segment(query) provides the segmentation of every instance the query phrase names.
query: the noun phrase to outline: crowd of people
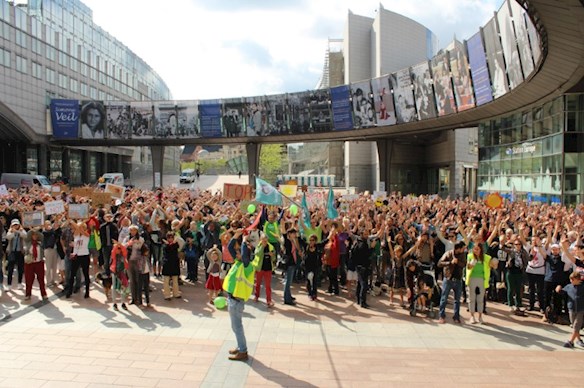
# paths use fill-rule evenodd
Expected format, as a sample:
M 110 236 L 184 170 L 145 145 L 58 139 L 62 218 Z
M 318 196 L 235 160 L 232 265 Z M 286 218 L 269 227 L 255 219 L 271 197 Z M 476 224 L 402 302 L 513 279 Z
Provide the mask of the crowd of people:
M 460 303 L 467 303 L 471 324 L 483 324 L 488 301 L 506 303 L 513 314 L 525 314 L 525 310 L 541 311 L 543 321 L 572 323 L 574 334 L 564 346 L 584 345 L 579 336 L 584 316 L 584 290 L 579 275 L 584 272 L 583 207 L 506 202 L 496 210 L 481 201 L 423 196 L 405 196 L 394 192 L 381 202 L 365 192 L 347 199 L 337 195 L 334 206 L 339 210 L 339 218 L 330 219 L 324 206 L 311 205 L 308 218 L 289 205 L 275 206 L 257 204 L 250 209 L 217 193 L 173 188 L 155 190 L 127 189 L 123 198 L 104 205 L 93 205 L 90 198 L 64 193 L 49 193 L 38 188 L 22 188 L 0 198 L 0 226 L 2 233 L 0 289 L 4 295 L 16 288 L 25 289 L 25 300 L 31 300 L 33 283 L 37 279 L 42 299 L 47 299 L 47 287 L 63 291 L 66 299 L 83 289 L 85 298 L 102 288 L 112 309 L 128 309 L 127 303 L 144 308 L 150 307 L 151 278 L 161 279 L 163 299 L 181 298 L 181 284 L 204 282 L 210 305 L 220 295 L 230 296 L 239 283 L 230 283 L 230 270 L 244 260 L 246 269 L 252 260 L 255 272 L 245 285 L 254 301 L 259 301 L 263 285 L 267 308 L 275 306 L 271 281 L 278 276 L 284 277 L 283 304 L 295 305 L 299 287 L 292 287 L 295 282 L 306 283 L 306 298 L 317 302 L 324 287 L 329 295 L 340 295 L 341 289 L 362 308 L 369 308 L 368 298 L 383 291 L 389 302 L 414 312 L 428 313 L 437 307 L 439 323 L 446 323 L 446 305 L 453 290 L 453 322 L 462 323 Z M 46 203 L 59 199 L 66 203 L 64 212 L 48 216 L 37 226 L 23 225 L 26 213 L 44 211 Z M 69 204 L 89 203 L 89 215 L 84 219 L 70 219 L 67 210 Z M 92 287 L 92 282 L 100 282 L 100 288 Z

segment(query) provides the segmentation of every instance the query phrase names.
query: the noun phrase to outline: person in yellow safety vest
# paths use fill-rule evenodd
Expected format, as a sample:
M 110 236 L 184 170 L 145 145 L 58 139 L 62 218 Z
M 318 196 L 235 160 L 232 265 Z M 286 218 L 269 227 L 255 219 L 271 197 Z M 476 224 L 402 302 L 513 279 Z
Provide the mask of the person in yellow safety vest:
M 242 322 L 242 319 L 245 303 L 252 294 L 253 289 L 255 269 L 253 265 L 250 266 L 253 250 L 243 229 L 238 229 L 234 234 L 228 245 L 228 250 L 234 259 L 234 263 L 224 280 L 223 285 L 223 289 L 228 293 L 228 309 L 231 321 L 231 326 L 236 338 L 237 343 L 237 347 L 229 351 L 229 360 L 242 361 L 248 360 L 247 345 Z

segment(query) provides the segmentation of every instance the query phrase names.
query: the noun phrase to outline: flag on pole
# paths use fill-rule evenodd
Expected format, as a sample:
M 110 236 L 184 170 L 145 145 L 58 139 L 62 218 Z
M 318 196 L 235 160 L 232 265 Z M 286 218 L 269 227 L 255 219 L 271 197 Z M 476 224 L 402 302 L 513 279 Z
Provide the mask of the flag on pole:
M 274 187 L 267 182 L 261 179 L 256 177 L 256 201 L 263 204 L 270 205 L 274 205 L 278 206 L 282 205 L 282 197 L 281 193 L 277 191 Z
M 336 219 L 338 216 L 338 212 L 336 208 L 334 206 L 334 193 L 331 186 L 329 189 L 327 204 L 327 217 L 330 219 Z
M 306 193 L 304 191 L 301 204 L 302 212 L 302 219 L 304 226 L 306 229 L 310 229 L 311 227 L 310 212 L 307 203 L 306 197 Z
M 245 229 L 248 232 L 250 232 L 258 227 L 262 216 L 263 210 L 264 209 L 257 209 L 259 210 L 254 222 Z

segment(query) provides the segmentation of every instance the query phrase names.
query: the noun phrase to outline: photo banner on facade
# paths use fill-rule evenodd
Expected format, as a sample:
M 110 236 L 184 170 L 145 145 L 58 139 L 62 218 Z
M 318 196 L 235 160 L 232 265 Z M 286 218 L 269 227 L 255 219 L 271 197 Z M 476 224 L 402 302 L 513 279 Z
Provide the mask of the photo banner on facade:
M 154 103 L 154 134 L 156 138 L 176 138 L 178 125 L 176 106 L 175 101 L 158 101 Z
M 194 138 L 199 137 L 198 108 L 198 101 L 194 100 L 186 100 L 182 101 L 178 101 L 176 106 L 177 112 L 178 126 L 176 136 L 182 138 Z
M 416 120 L 417 115 L 414 101 L 414 97 L 412 89 L 412 84 L 409 69 L 408 67 L 390 75 L 390 79 L 393 91 L 397 119 L 398 123 L 407 123 Z
M 418 114 L 420 120 L 432 118 L 436 117 L 436 104 L 434 98 L 434 93 L 432 87 L 432 79 L 430 73 L 429 65 L 427 61 L 425 61 L 410 68 L 410 73 L 414 87 L 415 102 Z
M 344 131 L 353 129 L 352 106 L 350 99 L 350 89 L 348 85 L 342 85 L 330 89 L 334 129 L 336 131 Z
M 244 113 L 245 111 L 245 104 L 243 98 L 234 98 L 230 99 L 222 99 L 223 106 L 222 115 L 223 134 L 224 132 L 227 137 L 252 136 L 256 136 L 256 133 L 246 134 L 245 127 Z
M 447 53 L 443 53 L 433 57 L 431 61 L 431 65 L 434 89 L 436 97 L 437 112 L 439 116 L 443 116 L 456 113 L 456 108 L 454 95 L 450 73 L 450 69 L 448 57 Z
M 268 127 L 268 133 L 271 135 L 283 135 L 288 133 L 288 127 L 286 118 L 287 100 L 287 94 L 280 94 L 278 95 L 271 95 L 266 97 L 265 102 L 267 111 Z
M 127 139 L 131 138 L 131 124 L 130 120 L 131 116 L 130 111 L 130 107 L 128 102 L 107 102 L 106 137 L 110 139 Z
M 265 136 L 269 134 L 267 123 L 267 114 L 266 99 L 262 96 L 257 96 L 255 97 L 246 97 L 244 107 L 243 113 L 245 121 L 245 128 L 246 136 Z
M 90 100 L 88 101 L 82 101 L 82 105 L 80 115 L 80 138 L 85 139 L 104 139 L 105 137 L 106 109 L 102 101 L 94 101 Z
M 511 1 L 510 3 L 512 18 L 516 35 L 518 48 L 519 48 L 519 55 L 524 76 L 526 78 L 533 72 L 534 66 L 532 54 L 529 43 L 527 28 L 524 15 L 525 11 L 517 1 Z
M 221 105 L 219 100 L 209 100 L 205 101 L 201 101 L 199 105 L 199 113 L 201 132 L 201 136 L 205 138 L 213 138 L 222 137 L 221 126 Z
M 534 63 L 537 64 L 541 58 L 541 46 L 540 37 L 532 21 L 526 12 L 523 16 L 524 16 L 528 36 L 531 49 L 531 52 L 533 56 Z
M 151 102 L 134 101 L 130 103 L 131 127 L 131 137 L 135 139 L 149 139 L 154 137 L 154 108 Z
M 523 81 L 523 77 L 519 55 L 517 48 L 512 22 L 509 9 L 509 1 L 505 1 L 500 9 L 497 13 L 497 17 L 502 45 L 510 87 L 511 90 L 515 88 Z
M 371 85 L 369 81 L 360 82 L 351 84 L 351 92 L 353 108 L 354 127 L 355 129 L 372 127 L 376 125 L 376 121 L 372 90 L 371 89 Z
M 288 94 L 288 121 L 291 134 L 295 134 L 310 133 L 310 92 L 299 92 Z
M 458 41 L 455 40 L 453 49 L 449 51 L 450 64 L 454 89 L 455 100 L 457 105 L 458 112 L 473 108 L 475 104 L 468 65 L 468 61 L 465 52 L 464 45 Z
M 394 107 L 393 97 L 389 83 L 389 78 L 385 76 L 372 79 L 371 84 L 373 95 L 377 126 L 384 126 L 396 124 L 396 119 Z
M 310 97 L 310 112 L 311 128 L 312 132 L 329 132 L 332 128 L 332 118 L 330 100 L 330 93 L 329 89 L 323 89 L 319 90 L 315 90 Z
M 493 100 L 492 91 L 485 54 L 480 32 L 478 32 L 467 41 L 467 46 L 471 71 L 471 75 L 473 83 L 477 107 L 480 106 Z
M 496 21 L 494 17 L 483 27 L 483 33 L 485 48 L 491 81 L 493 96 L 495 99 L 507 93 L 509 90 L 505 68 L 502 49 L 496 27 Z
M 57 139 L 77 138 L 79 133 L 79 119 L 80 115 L 79 100 L 52 99 L 50 106 L 51 120 L 53 133 L 53 137 Z

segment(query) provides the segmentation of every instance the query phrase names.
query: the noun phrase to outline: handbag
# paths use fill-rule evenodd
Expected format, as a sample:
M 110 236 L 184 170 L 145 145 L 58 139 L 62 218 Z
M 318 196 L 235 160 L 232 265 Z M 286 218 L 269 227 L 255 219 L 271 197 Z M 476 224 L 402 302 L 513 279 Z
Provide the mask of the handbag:
M 24 255 L 24 262 L 25 264 L 29 264 L 33 263 L 34 260 L 32 254 L 28 253 Z

